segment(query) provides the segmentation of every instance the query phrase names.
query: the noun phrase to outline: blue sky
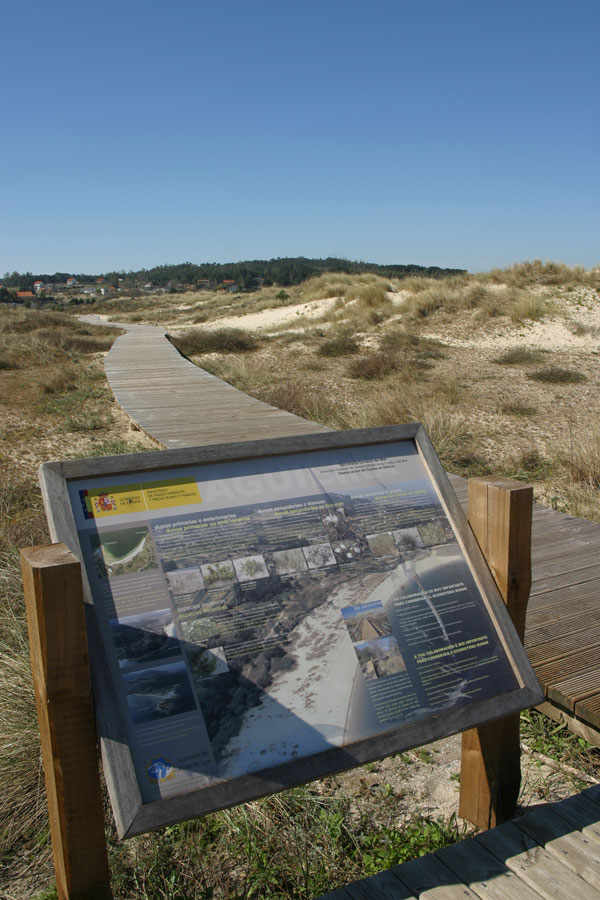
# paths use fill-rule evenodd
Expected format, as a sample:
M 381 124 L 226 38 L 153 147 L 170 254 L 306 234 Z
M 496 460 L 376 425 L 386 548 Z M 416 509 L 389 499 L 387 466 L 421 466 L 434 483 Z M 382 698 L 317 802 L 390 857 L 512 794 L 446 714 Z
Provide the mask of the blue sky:
M 226 261 L 283 256 L 336 256 L 380 262 L 465 267 L 474 272 L 537 257 L 590 266 L 600 263 L 600 161 L 599 73 L 600 5 L 597 0 L 420 0 L 320 0 L 125 0 L 95 4 L 57 0 L 9 0 L 4 7 L 0 113 L 0 271 L 98 272 L 180 262 Z

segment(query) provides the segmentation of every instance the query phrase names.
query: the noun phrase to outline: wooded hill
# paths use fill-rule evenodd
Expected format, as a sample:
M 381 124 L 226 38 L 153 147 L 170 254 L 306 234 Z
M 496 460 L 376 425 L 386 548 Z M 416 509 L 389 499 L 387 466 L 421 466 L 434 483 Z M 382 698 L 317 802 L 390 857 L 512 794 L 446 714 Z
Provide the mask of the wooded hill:
M 368 272 L 391 278 L 399 278 L 415 275 L 423 275 L 436 278 L 461 273 L 466 270 L 433 266 L 427 267 L 411 264 L 397 264 L 383 265 L 337 258 L 313 259 L 302 257 L 244 261 L 228 263 L 210 263 L 194 264 L 190 262 L 172 265 L 164 265 L 130 272 L 116 271 L 90 275 L 80 274 L 74 275 L 80 284 L 94 282 L 99 275 L 103 275 L 107 284 L 124 287 L 142 287 L 147 284 L 158 287 L 166 287 L 180 285 L 192 285 L 205 280 L 219 284 L 228 279 L 233 280 L 242 289 L 254 289 L 260 285 L 261 280 L 266 285 L 276 284 L 284 287 L 300 283 L 311 277 L 327 272 L 343 272 L 349 274 L 356 274 Z M 31 290 L 35 281 L 40 280 L 46 283 L 66 283 L 69 273 L 39 274 L 13 272 L 6 274 L 2 281 L 5 287 Z

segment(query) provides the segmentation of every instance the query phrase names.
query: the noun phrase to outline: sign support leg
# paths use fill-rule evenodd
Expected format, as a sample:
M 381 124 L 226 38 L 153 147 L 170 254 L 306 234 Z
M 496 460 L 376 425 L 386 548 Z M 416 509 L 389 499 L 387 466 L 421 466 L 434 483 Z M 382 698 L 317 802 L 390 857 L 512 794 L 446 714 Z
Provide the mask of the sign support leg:
M 39 723 L 57 888 L 60 900 L 112 900 L 98 765 L 98 756 L 92 700 L 84 614 L 81 566 L 74 554 L 63 544 L 22 548 L 21 557 L 33 677 Z
M 531 533 L 533 488 L 516 481 L 497 477 L 482 477 L 469 479 L 468 520 L 493 575 L 521 641 L 523 641 L 527 605 L 531 584 Z M 462 736 L 462 749 L 459 815 L 484 830 L 505 822 L 515 814 L 521 779 L 520 764 L 519 714 L 514 714 L 507 717 L 464 732 Z

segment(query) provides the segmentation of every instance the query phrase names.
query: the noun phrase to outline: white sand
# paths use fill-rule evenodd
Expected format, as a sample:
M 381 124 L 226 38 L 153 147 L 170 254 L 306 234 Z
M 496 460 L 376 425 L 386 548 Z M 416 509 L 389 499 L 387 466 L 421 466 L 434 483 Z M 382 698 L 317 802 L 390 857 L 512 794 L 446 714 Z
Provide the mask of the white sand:
M 250 331 L 257 331 L 266 330 L 281 325 L 288 325 L 298 319 L 319 319 L 335 306 L 338 298 L 330 298 L 322 300 L 316 300 L 305 303 L 271 309 L 266 309 L 260 312 L 239 316 L 231 315 L 205 323 L 201 327 L 207 329 L 226 328 L 233 327 Z

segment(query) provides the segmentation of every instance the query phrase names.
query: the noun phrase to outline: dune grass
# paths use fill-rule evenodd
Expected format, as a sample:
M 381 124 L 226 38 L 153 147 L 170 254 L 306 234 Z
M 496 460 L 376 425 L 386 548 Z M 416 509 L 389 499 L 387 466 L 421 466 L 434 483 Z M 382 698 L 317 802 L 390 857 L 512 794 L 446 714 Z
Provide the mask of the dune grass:
M 463 310 L 477 310 L 479 317 L 483 319 L 506 316 L 514 323 L 539 320 L 552 311 L 552 307 L 548 300 L 525 289 L 514 287 L 503 287 L 499 289 L 475 281 L 465 283 L 462 278 L 457 284 L 450 278 L 441 283 L 436 283 L 409 296 L 406 302 L 406 308 L 416 319 L 424 319 L 435 313 L 455 314 Z
M 534 381 L 552 384 L 576 384 L 586 381 L 586 377 L 583 373 L 571 368 L 556 366 L 547 366 L 528 373 L 527 377 Z
M 168 336 L 174 345 L 183 355 L 188 357 L 205 353 L 225 352 L 230 353 L 243 353 L 256 350 L 261 341 L 252 333 L 236 328 L 222 328 L 213 330 L 189 330 L 181 334 Z
M 580 285 L 595 288 L 600 288 L 600 271 L 598 267 L 587 270 L 581 266 L 570 267 L 563 263 L 550 261 L 546 262 L 537 259 L 530 261 L 524 261 L 504 269 L 496 269 L 479 277 L 491 282 L 507 284 L 517 287 L 539 286 L 562 287 Z
M 523 365 L 539 363 L 544 357 L 544 351 L 534 348 L 522 346 L 515 346 L 506 350 L 498 357 L 493 361 L 502 365 Z
M 357 353 L 360 348 L 360 345 L 354 336 L 346 332 L 340 332 L 335 336 L 319 345 L 317 351 L 318 355 L 324 357 L 338 357 L 345 356 Z

